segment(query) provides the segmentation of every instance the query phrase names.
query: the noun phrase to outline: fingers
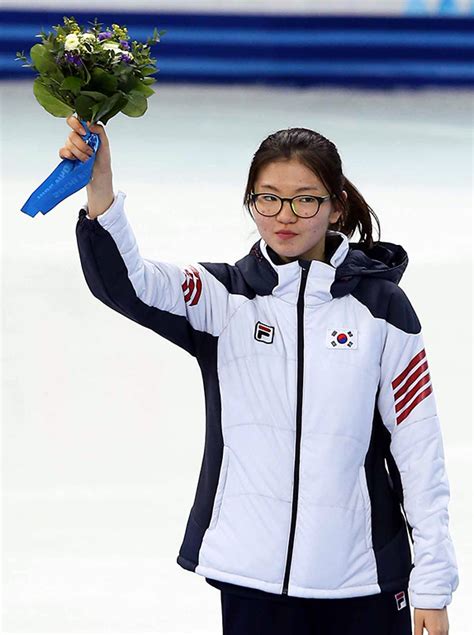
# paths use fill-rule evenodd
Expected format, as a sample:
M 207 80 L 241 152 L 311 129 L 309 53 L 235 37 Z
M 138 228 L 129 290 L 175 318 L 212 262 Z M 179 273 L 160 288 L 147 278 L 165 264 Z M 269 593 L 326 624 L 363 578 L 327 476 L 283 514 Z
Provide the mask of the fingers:
M 418 612 L 415 608 L 414 613 L 414 631 L 413 635 L 423 635 L 424 625 L 424 621 L 423 616 L 419 610 Z
M 59 154 L 60 158 L 65 159 L 70 159 L 74 160 L 76 158 L 75 157 L 70 151 L 63 147 L 59 150 Z
M 76 158 L 82 161 L 85 161 L 94 154 L 93 150 L 82 138 L 79 134 L 73 131 L 67 138 L 64 147 L 60 149 L 59 154 L 61 158 Z
M 75 115 L 71 115 L 65 119 L 66 121 L 71 128 L 80 135 L 85 135 L 86 133 L 79 119 Z M 96 123 L 91 125 L 90 121 L 86 121 L 88 127 L 90 131 L 99 134 L 102 142 L 106 142 L 108 141 L 104 125 L 99 123 Z
M 108 148 L 109 147 L 109 143 L 105 130 L 104 126 L 101 124 L 93 124 L 89 126 L 89 130 L 93 133 L 97 133 L 99 137 L 102 145 L 107 147 Z
M 65 119 L 68 124 L 73 130 L 66 139 L 65 145 L 59 151 L 60 158 L 77 159 L 85 161 L 94 154 L 92 149 L 82 138 L 86 133 L 78 118 L 73 115 L 71 115 Z M 90 125 L 90 121 L 86 121 L 87 125 L 90 131 L 99 135 L 102 143 L 108 146 L 108 142 L 103 124 L 94 124 Z
M 91 154 L 86 154 L 81 152 L 76 149 L 70 150 L 65 146 L 59 150 L 59 156 L 63 159 L 78 159 L 83 162 L 84 162 L 90 158 Z
M 85 136 L 86 132 L 83 127 L 78 118 L 72 115 L 70 115 L 66 120 L 69 126 L 79 134 Z M 89 125 L 89 122 L 86 123 Z
M 102 124 L 95 124 L 89 125 L 89 121 L 88 124 L 88 125 L 91 132 L 94 132 L 100 135 L 105 134 L 105 130 Z

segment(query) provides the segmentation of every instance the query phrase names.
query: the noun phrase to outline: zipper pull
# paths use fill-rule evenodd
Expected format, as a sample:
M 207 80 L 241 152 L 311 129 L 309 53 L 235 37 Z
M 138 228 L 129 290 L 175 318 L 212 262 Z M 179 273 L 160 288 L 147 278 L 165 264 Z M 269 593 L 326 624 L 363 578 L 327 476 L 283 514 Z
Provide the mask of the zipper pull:
M 303 270 L 304 272 L 308 272 L 309 268 L 309 262 L 307 261 L 300 261 L 300 266 Z

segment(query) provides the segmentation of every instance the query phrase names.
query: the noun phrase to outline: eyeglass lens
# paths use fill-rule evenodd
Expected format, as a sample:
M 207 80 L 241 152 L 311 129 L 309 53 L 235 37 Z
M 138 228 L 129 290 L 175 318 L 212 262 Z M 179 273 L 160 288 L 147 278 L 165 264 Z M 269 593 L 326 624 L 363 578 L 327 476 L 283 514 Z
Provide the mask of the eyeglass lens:
M 282 201 L 274 195 L 264 194 L 255 195 L 254 201 L 258 212 L 264 215 L 276 215 L 282 207 Z M 298 216 L 309 217 L 317 213 L 319 207 L 319 203 L 318 199 L 312 196 L 300 196 L 293 199 L 293 208 Z

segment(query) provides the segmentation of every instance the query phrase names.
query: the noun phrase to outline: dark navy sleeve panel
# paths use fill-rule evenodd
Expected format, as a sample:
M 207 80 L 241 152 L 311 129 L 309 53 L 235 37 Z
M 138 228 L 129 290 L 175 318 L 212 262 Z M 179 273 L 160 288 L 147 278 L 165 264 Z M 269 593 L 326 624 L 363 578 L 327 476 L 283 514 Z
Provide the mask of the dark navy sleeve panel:
M 251 299 L 255 298 L 257 294 L 254 288 L 250 285 L 248 283 L 238 267 L 226 263 L 200 262 L 199 264 L 203 266 L 208 272 L 226 288 L 229 294 L 242 296 L 244 298 Z M 271 287 L 267 292 L 267 293 L 271 293 Z
M 389 303 L 386 321 L 390 324 L 407 333 L 413 334 L 417 334 L 421 332 L 421 325 L 414 308 L 404 290 L 395 283 L 390 283 L 393 285 Z
M 219 278 L 230 277 L 227 271 L 236 269 L 225 263 L 219 264 L 213 272 L 200 263 L 185 265 L 142 258 L 135 237 L 124 210 L 125 193 L 119 191 L 109 209 L 95 219 L 88 218 L 84 208 L 80 211 L 76 229 L 77 240 L 82 268 L 92 294 L 114 310 L 159 334 L 188 351 L 192 356 L 197 356 L 200 348 L 196 343 L 196 337 L 201 344 L 204 336 L 218 337 L 227 323 L 229 318 L 240 304 L 247 301 L 247 297 L 239 294 L 232 294 Z M 219 277 L 214 275 L 219 270 Z
M 76 235 L 82 269 L 88 286 L 93 295 L 107 306 L 119 313 L 143 326 L 152 330 L 185 350 L 192 355 L 196 356 L 195 343 L 192 327 L 185 316 L 171 313 L 149 305 L 138 298 L 128 275 L 126 266 L 114 241 L 108 231 L 103 228 L 96 219 L 92 220 L 85 218 L 86 210 L 81 210 L 80 215 L 76 228 Z
M 415 310 L 408 297 L 401 287 L 397 284 L 388 280 L 378 279 L 373 279 L 368 276 L 360 279 L 359 284 L 350 292 L 358 301 L 365 305 L 370 312 L 374 317 L 383 319 L 388 323 L 397 328 L 407 333 L 415 334 L 421 332 L 421 325 Z

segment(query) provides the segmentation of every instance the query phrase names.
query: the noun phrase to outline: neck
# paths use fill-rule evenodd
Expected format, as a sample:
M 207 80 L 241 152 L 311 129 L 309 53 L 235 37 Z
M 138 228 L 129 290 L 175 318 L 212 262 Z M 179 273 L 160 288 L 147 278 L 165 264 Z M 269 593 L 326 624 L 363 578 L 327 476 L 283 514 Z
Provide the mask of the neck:
M 322 262 L 329 262 L 326 258 L 326 252 L 323 244 L 323 249 L 322 253 L 315 253 L 315 248 L 307 252 L 294 256 L 289 257 L 278 253 L 269 246 L 268 247 L 276 256 L 281 263 L 289 263 L 294 261 L 300 258 L 308 260 L 318 260 Z
M 330 260 L 335 251 L 340 243 L 340 237 L 326 236 L 324 241 L 322 242 L 321 253 L 318 253 L 317 245 L 311 250 L 303 254 L 296 256 L 292 256 L 290 257 L 279 254 L 267 244 L 267 249 L 275 264 L 284 264 L 292 262 L 300 258 L 304 258 L 308 260 L 318 260 L 327 264 L 330 264 Z

